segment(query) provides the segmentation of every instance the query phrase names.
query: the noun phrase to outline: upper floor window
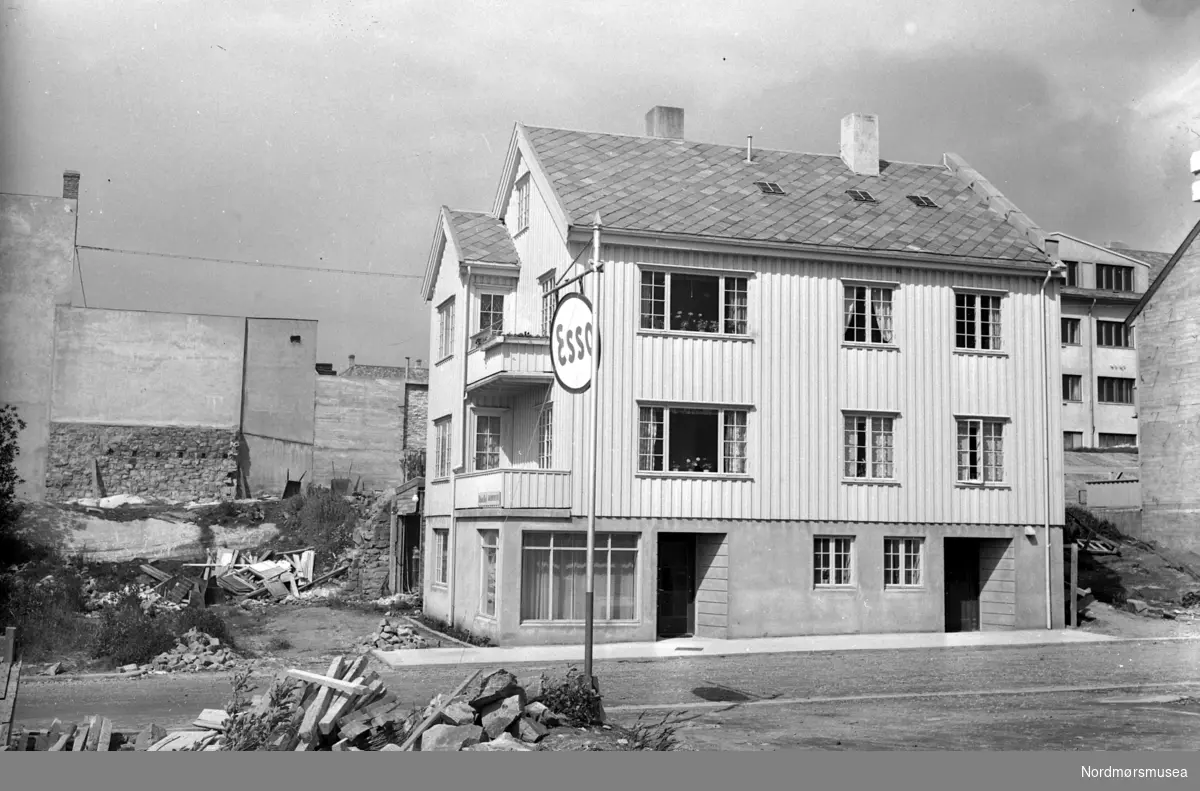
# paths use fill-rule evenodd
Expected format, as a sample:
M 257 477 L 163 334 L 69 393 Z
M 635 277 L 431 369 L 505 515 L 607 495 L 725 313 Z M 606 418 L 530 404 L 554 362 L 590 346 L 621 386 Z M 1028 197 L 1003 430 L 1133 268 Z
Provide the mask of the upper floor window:
M 1095 268 L 1096 272 L 1096 289 L 1126 292 L 1133 292 L 1133 267 L 1127 266 L 1104 264 L 1097 264 Z
M 516 199 L 517 203 L 516 210 L 517 215 L 516 222 L 516 233 L 520 233 L 528 228 L 529 222 L 530 198 L 530 176 L 527 174 L 516 183 Z
M 1081 375 L 1064 374 L 1062 377 L 1062 397 L 1063 401 L 1078 402 L 1082 400 L 1082 388 L 1081 390 L 1082 379 Z
M 957 469 L 959 482 L 984 483 L 998 483 L 1004 480 L 1003 422 L 995 420 L 971 419 L 958 419 L 957 424 Z
M 644 329 L 733 334 L 741 335 L 748 333 L 748 279 L 743 277 L 727 277 L 654 271 L 642 271 L 640 327 Z
M 537 427 L 538 459 L 538 466 L 543 469 L 548 469 L 552 468 L 553 452 L 553 403 L 545 403 L 539 413 Z
M 1102 448 L 1110 448 L 1119 447 L 1132 448 L 1137 446 L 1137 438 L 1136 434 L 1122 434 L 1100 433 L 1098 439 L 1098 446 Z
M 482 293 L 480 297 L 479 322 L 478 335 L 485 339 L 501 334 L 503 330 L 504 294 L 498 294 Z
M 454 299 L 452 298 L 442 304 L 438 309 L 439 328 L 438 332 L 439 344 L 439 360 L 453 355 L 454 339 Z
M 1134 388 L 1135 380 L 1131 378 L 1103 377 L 1098 377 L 1097 390 L 1097 400 L 1102 403 L 1119 404 L 1134 404 Z
M 1081 323 L 1080 319 L 1074 318 L 1062 318 L 1060 328 L 1060 342 L 1064 345 L 1080 345 L 1080 333 Z
M 1123 322 L 1097 320 L 1097 345 L 1102 347 L 1127 348 L 1132 347 L 1132 330 Z
M 1078 286 L 1078 261 L 1062 261 L 1066 266 L 1066 286 Z
M 890 480 L 894 478 L 894 418 L 885 416 L 846 415 L 844 425 L 844 477 L 854 479 Z
M 554 269 L 541 276 L 540 283 L 542 295 L 541 318 L 541 330 L 543 336 L 550 337 L 553 319 L 558 303 L 558 292 L 554 291 L 556 283 Z
M 501 434 L 502 420 L 500 415 L 481 414 L 476 416 L 475 453 L 475 470 L 482 470 L 496 469 L 500 467 L 501 453 Z
M 656 406 L 644 406 L 640 408 L 638 463 L 639 471 L 658 472 L 662 471 L 743 474 L 747 473 L 747 411 L 734 409 L 702 409 Z
M 1001 341 L 1001 296 L 970 293 L 956 293 L 956 304 L 955 347 L 961 349 L 1000 350 L 1002 346 Z
M 434 477 L 441 478 L 449 476 L 450 472 L 451 440 L 451 417 L 445 417 L 434 422 L 435 437 L 434 454 Z
M 893 292 L 891 288 L 854 285 L 846 285 L 844 295 L 844 340 L 848 342 L 882 344 L 891 344 L 893 340 L 893 319 L 892 296 Z

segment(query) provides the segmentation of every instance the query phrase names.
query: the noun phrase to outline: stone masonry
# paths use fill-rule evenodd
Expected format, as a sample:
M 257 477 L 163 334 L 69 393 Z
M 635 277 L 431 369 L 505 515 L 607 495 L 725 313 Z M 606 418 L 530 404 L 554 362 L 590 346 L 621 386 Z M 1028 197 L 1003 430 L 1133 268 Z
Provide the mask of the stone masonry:
M 48 470 L 46 484 L 48 499 L 60 501 L 98 495 L 93 484 L 93 460 L 98 461 L 101 479 L 106 495 L 126 494 L 161 498 L 178 501 L 229 499 L 236 495 L 238 435 L 236 429 L 103 425 L 56 422 L 51 425 Z
M 409 382 L 406 387 L 406 404 L 404 424 L 404 449 L 422 449 L 426 447 L 427 420 L 428 410 L 428 384 Z
M 389 494 L 378 499 L 369 514 L 360 520 L 354 535 L 355 551 L 350 571 L 343 584 L 343 591 L 349 594 L 371 597 L 379 597 L 393 593 L 389 588 L 389 570 L 391 527 L 391 512 L 394 496 Z

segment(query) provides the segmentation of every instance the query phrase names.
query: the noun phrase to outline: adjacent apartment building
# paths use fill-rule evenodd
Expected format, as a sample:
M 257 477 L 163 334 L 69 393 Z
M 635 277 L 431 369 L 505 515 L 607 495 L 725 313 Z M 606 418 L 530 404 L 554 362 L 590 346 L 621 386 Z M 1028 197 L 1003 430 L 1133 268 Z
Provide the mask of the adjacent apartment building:
M 1100 245 L 1062 233 L 1050 233 L 1049 238 L 1059 241 L 1059 255 L 1066 267 L 1066 281 L 1061 293 L 1060 343 L 1062 352 L 1062 425 L 1064 449 L 1104 448 L 1136 448 L 1138 444 L 1137 384 L 1138 364 L 1134 332 L 1125 320 L 1171 255 L 1164 253 L 1128 249 L 1119 243 Z
M 440 210 L 423 288 L 432 314 L 424 601 L 427 612 L 504 644 L 581 643 L 584 629 L 585 554 L 590 462 L 586 419 L 590 399 L 598 396 L 599 424 L 595 610 L 597 643 L 689 635 L 722 638 L 867 632 L 979 630 L 1060 627 L 1063 623 L 1061 530 L 1063 501 L 1060 356 L 1052 351 L 1060 316 L 1055 244 L 962 159 L 948 153 L 941 164 L 919 165 L 880 160 L 877 117 L 853 113 L 841 121 L 841 155 L 814 155 L 689 141 L 679 108 L 656 107 L 647 114 L 644 137 L 516 125 L 490 212 Z M 602 216 L 602 271 L 569 286 L 599 300 L 602 347 L 597 385 L 581 396 L 566 392 L 553 380 L 549 332 L 557 283 L 567 283 L 591 257 L 592 220 Z

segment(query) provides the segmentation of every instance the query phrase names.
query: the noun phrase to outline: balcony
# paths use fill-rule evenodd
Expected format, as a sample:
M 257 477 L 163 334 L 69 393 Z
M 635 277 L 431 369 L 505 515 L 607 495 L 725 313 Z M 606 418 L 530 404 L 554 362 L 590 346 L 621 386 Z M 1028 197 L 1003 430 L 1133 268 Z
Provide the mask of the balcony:
M 455 509 L 503 508 L 508 509 L 569 509 L 571 505 L 571 473 L 567 471 L 517 468 L 504 468 L 462 474 L 457 479 L 455 497 Z
M 502 395 L 511 394 L 534 387 L 543 387 L 552 383 L 554 379 L 550 356 L 550 339 L 546 337 L 536 337 L 480 333 L 472 339 L 472 347 L 467 356 L 467 391 L 492 395 Z

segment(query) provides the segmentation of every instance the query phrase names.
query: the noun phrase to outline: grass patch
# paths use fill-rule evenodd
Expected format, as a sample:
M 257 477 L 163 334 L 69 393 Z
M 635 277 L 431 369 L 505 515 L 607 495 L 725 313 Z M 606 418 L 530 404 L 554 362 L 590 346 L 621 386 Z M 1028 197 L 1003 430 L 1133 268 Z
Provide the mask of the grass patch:
M 622 749 L 628 751 L 672 751 L 678 744 L 677 731 L 679 725 L 672 719 L 676 716 L 675 712 L 668 712 L 661 720 L 654 722 L 647 719 L 648 715 L 644 713 L 640 714 L 635 724 L 631 727 L 622 729 L 628 744 L 622 745 Z
M 278 635 L 270 638 L 266 645 L 268 651 L 276 652 L 285 651 L 294 647 L 291 642 L 286 636 Z
M 353 507 L 344 497 L 334 494 L 328 489 L 311 484 L 303 494 L 279 502 L 272 511 L 279 533 L 273 543 L 280 546 L 311 546 L 314 550 L 315 569 L 332 569 L 337 558 L 353 546 L 353 535 L 357 522 L 357 514 Z
M 489 647 L 493 645 L 489 637 L 476 634 L 452 625 L 440 619 L 421 612 L 416 612 L 411 615 L 414 619 L 434 630 L 474 646 Z

